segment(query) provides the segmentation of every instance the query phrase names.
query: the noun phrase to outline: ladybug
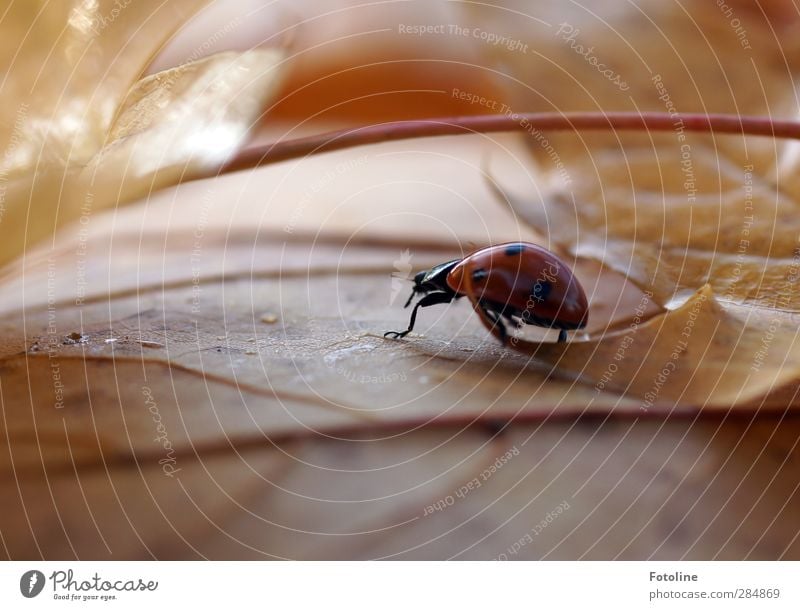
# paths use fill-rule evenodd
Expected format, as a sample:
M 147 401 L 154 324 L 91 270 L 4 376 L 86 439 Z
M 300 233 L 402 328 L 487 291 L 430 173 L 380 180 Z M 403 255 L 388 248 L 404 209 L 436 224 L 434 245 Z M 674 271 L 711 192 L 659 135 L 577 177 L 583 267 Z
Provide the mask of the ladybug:
M 524 324 L 560 329 L 558 342 L 566 341 L 567 331 L 585 328 L 588 318 L 588 302 L 584 291 L 568 266 L 553 253 L 532 243 L 512 242 L 480 249 L 461 259 L 452 260 L 416 274 L 412 291 L 404 307 L 409 306 L 416 295 L 423 295 L 413 308 L 408 328 L 403 332 L 387 331 L 383 337 L 402 338 L 411 332 L 415 324 L 418 309 L 438 304 L 448 303 L 468 295 L 476 310 L 490 329 L 505 343 L 509 334 L 503 319 L 520 328 Z

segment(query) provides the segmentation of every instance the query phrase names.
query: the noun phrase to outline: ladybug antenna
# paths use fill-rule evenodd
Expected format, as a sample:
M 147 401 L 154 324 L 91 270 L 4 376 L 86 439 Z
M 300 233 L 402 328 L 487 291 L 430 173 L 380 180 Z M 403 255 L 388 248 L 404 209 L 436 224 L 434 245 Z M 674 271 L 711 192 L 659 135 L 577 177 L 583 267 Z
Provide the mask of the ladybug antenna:
M 404 306 L 404 308 L 408 308 L 417 292 L 416 289 L 412 289 L 412 292 L 408 298 Z

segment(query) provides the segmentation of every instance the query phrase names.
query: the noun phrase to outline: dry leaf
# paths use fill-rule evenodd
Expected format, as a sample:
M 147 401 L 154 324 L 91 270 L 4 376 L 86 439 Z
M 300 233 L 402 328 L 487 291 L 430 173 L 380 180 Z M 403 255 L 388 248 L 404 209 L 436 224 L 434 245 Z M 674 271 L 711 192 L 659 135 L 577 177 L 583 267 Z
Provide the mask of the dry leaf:
M 92 217 L 89 226 L 73 225 L 7 269 L 0 332 L 0 402 L 9 450 L 2 460 L 4 497 L 9 501 L 0 526 L 4 550 L 13 559 L 60 558 L 627 558 L 773 558 L 797 556 L 798 469 L 792 467 L 797 427 L 782 421 L 694 421 L 700 407 L 752 401 L 736 412 L 781 408 L 793 398 L 778 361 L 791 349 L 792 333 L 776 333 L 756 382 L 742 379 L 743 364 L 702 358 L 741 340 L 753 351 L 770 326 L 719 300 L 698 276 L 684 286 L 683 302 L 667 313 L 631 281 L 643 286 L 635 270 L 568 256 L 591 299 L 591 342 L 538 343 L 536 358 L 501 347 L 464 302 L 426 311 L 409 341 L 385 341 L 382 332 L 406 325 L 408 311 L 401 308 L 409 273 L 489 242 L 523 239 L 554 245 L 577 224 L 568 214 L 540 235 L 498 206 L 481 170 L 488 155 L 498 176 L 520 168 L 534 175 L 524 204 L 559 195 L 547 172 L 533 172 L 516 136 L 406 142 L 332 154 L 148 193 L 153 173 L 128 176 L 119 160 L 104 166 L 111 184 L 123 184 L 124 196 L 147 192 L 147 204 Z M 464 103 L 452 97 L 453 61 L 472 66 L 494 48 L 479 41 L 464 55 L 443 53 L 441 63 L 416 61 L 413 39 L 400 39 L 404 51 L 399 90 L 367 98 L 380 121 L 425 112 L 424 104 L 403 104 L 411 88 L 457 113 Z M 332 62 L 321 87 L 295 91 L 309 73 L 292 73 L 281 125 L 267 124 L 264 140 L 282 137 L 322 108 L 337 108 L 354 66 Z M 161 147 L 161 125 L 140 113 L 156 107 L 163 91 L 151 76 L 118 114 L 114 135 L 130 134 L 96 162 L 139 153 L 133 142 Z M 642 412 L 643 402 L 699 302 L 692 340 L 656 400 Z M 394 57 L 369 37 L 351 36 L 345 54 L 321 46 L 327 57 L 389 64 Z M 396 25 L 421 19 L 414 4 L 406 3 L 390 16 L 383 6 L 369 23 L 398 47 Z M 643 318 L 627 351 L 629 360 L 598 392 L 597 384 L 631 332 L 625 330 L 636 315 Z M 228 56 L 206 59 L 182 92 L 190 92 Z M 564 3 L 541 4 L 537 9 L 555 25 Z M 612 153 L 604 180 L 628 179 Z M 602 196 L 585 189 L 587 214 L 599 214 Z M 563 93 L 556 81 L 537 81 L 554 100 Z M 520 543 L 548 516 L 552 521 L 529 545 Z M 614 25 L 640 10 L 617 4 Z M 648 419 L 667 412 L 690 417 L 667 422 Z M 486 80 L 465 78 L 463 85 L 485 90 Z M 534 54 L 526 58 L 537 71 L 548 59 Z M 167 184 L 175 179 L 179 159 L 166 170 Z M 502 31 L 524 19 L 510 12 Z M 498 95 L 505 83 L 491 83 L 486 95 Z M 544 42 L 529 20 L 526 36 Z M 331 33 L 320 18 L 319 43 Z M 585 78 L 590 93 L 606 83 Z M 575 178 L 595 175 L 576 165 Z M 577 96 L 565 88 L 563 106 Z M 785 330 L 794 314 L 779 315 Z M 462 492 L 477 477 L 482 487 Z M 618 412 L 640 419 L 614 420 Z M 633 224 L 620 218 L 622 233 Z M 331 127 L 312 122 L 303 129 Z
M 135 414 L 142 404 L 141 387 L 147 385 L 160 400 L 175 391 L 168 371 L 184 371 L 178 405 L 196 405 L 171 416 L 169 428 L 185 428 L 187 437 L 172 440 L 185 451 L 191 443 L 218 442 L 219 424 L 234 445 L 262 437 L 380 427 L 417 427 L 429 424 L 550 417 L 584 412 L 596 393 L 593 388 L 552 378 L 552 372 L 533 360 L 508 352 L 483 330 L 466 302 L 429 311 L 420 322 L 433 334 L 402 342 L 383 339 L 382 332 L 406 324 L 408 312 L 401 307 L 410 286 L 408 276 L 399 273 L 406 248 L 415 267 L 430 266 L 457 255 L 459 244 L 447 236 L 451 233 L 479 242 L 486 237 L 474 221 L 493 215 L 495 205 L 479 174 L 465 181 L 462 168 L 479 165 L 483 145 L 461 143 L 459 155 L 448 153 L 454 142 L 434 141 L 427 147 L 430 160 L 423 172 L 403 145 L 388 146 L 308 200 L 303 219 L 316 219 L 336 200 L 338 188 L 350 192 L 361 181 L 361 194 L 328 218 L 322 235 L 304 232 L 295 205 L 309 189 L 307 176 L 324 175 L 352 159 L 350 152 L 299 161 L 294 168 L 265 168 L 244 194 L 234 191 L 235 175 L 210 183 L 187 183 L 150 201 L 149 207 L 119 211 L 113 225 L 93 225 L 89 234 L 34 253 L 7 288 L 26 305 L 24 322 L 15 312 L 6 313 L 3 355 L 9 368 L 3 382 L 6 389 L 38 388 L 33 402 L 49 410 L 57 398 L 46 379 L 55 363 L 85 371 L 76 377 L 105 378 L 110 362 L 124 383 L 122 411 L 91 413 L 64 403 L 63 418 L 38 420 L 39 431 L 55 427 L 37 447 L 60 460 L 66 455 L 63 425 L 76 434 L 102 419 L 101 430 L 126 430 L 126 434 L 105 433 L 101 445 L 91 444 L 86 454 L 74 448 L 75 459 L 90 460 L 152 448 L 152 423 L 146 418 L 123 416 L 130 408 Z M 604 272 L 590 261 L 575 270 L 587 286 L 592 286 L 593 330 L 604 328 L 612 317 L 631 315 L 642 294 L 617 274 Z M 410 201 L 383 197 L 396 189 L 393 179 L 412 171 L 421 184 Z M 587 409 L 589 413 L 612 409 L 635 411 L 637 404 L 608 392 Z M 425 175 L 467 193 L 484 193 L 473 202 L 455 193 L 445 200 L 440 187 L 425 187 Z M 423 215 L 428 219 L 429 234 L 389 236 Z M 355 212 L 374 214 L 377 200 L 384 211 L 361 237 L 357 228 L 363 221 Z M 513 220 L 496 214 L 494 231 L 513 230 Z M 69 404 L 85 402 L 88 390 L 71 390 Z M 273 193 L 266 216 L 258 193 Z M 139 376 L 143 364 L 157 372 Z M 228 205 L 231 196 L 240 203 L 235 209 Z M 175 222 L 163 210 L 172 206 Z M 200 399 L 213 386 L 212 399 Z M 31 424 L 22 417 L 22 430 Z M 38 448 L 29 457 L 38 461 Z
M 30 21 L 34 32 L 14 56 L 12 72 L 3 93 L 24 103 L 4 105 L 0 142 L 4 141 L 2 218 L 7 236 L 0 250 L 0 265 L 20 255 L 26 246 L 52 235 L 56 229 L 79 218 L 84 225 L 93 212 L 136 199 L 155 189 L 192 176 L 198 170 L 216 167 L 242 144 L 252 124 L 259 118 L 267 101 L 275 92 L 280 51 L 255 49 L 241 54 L 224 53 L 136 81 L 159 44 L 185 19 L 190 9 L 198 9 L 205 1 L 188 0 L 157 7 L 148 3 L 130 3 L 124 6 L 109 2 L 72 2 L 44 12 L 45 19 L 38 19 L 34 3 L 18 9 L 3 24 L 6 29 L 19 28 Z
M 82 173 L 82 181 L 89 184 L 93 198 L 124 203 L 168 185 L 195 177 L 198 173 L 218 167 L 242 146 L 253 122 L 259 118 L 278 86 L 278 67 L 283 54 L 276 49 L 254 49 L 241 53 L 222 53 L 146 77 L 131 89 L 109 133 L 109 142 L 91 161 Z

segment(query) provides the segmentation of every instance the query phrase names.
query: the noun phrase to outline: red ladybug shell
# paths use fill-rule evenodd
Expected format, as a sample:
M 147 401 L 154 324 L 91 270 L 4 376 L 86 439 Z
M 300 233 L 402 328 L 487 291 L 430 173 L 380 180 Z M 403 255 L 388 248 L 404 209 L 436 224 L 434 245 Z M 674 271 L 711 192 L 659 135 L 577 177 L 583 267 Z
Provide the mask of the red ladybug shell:
M 534 244 L 515 242 L 484 248 L 469 255 L 452 268 L 446 279 L 448 286 L 458 294 L 465 294 L 503 315 L 518 317 L 526 323 L 569 330 L 585 327 L 588 319 L 588 303 L 585 293 L 570 269 L 562 261 L 549 251 Z

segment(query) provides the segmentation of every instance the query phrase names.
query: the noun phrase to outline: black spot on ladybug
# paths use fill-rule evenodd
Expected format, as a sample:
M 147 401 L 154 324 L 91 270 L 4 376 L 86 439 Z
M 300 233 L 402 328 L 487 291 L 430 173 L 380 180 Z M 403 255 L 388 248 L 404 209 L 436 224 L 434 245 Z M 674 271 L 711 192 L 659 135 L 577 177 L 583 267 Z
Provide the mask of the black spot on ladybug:
M 531 297 L 540 302 L 545 301 L 548 297 L 551 291 L 553 286 L 550 282 L 541 280 L 537 280 L 533 285 L 531 292 Z
M 476 282 L 482 281 L 488 277 L 488 272 L 483 268 L 472 271 L 472 280 Z
M 523 251 L 524 247 L 520 242 L 515 244 L 511 244 L 507 246 L 504 252 L 505 256 L 514 256 L 518 255 Z

